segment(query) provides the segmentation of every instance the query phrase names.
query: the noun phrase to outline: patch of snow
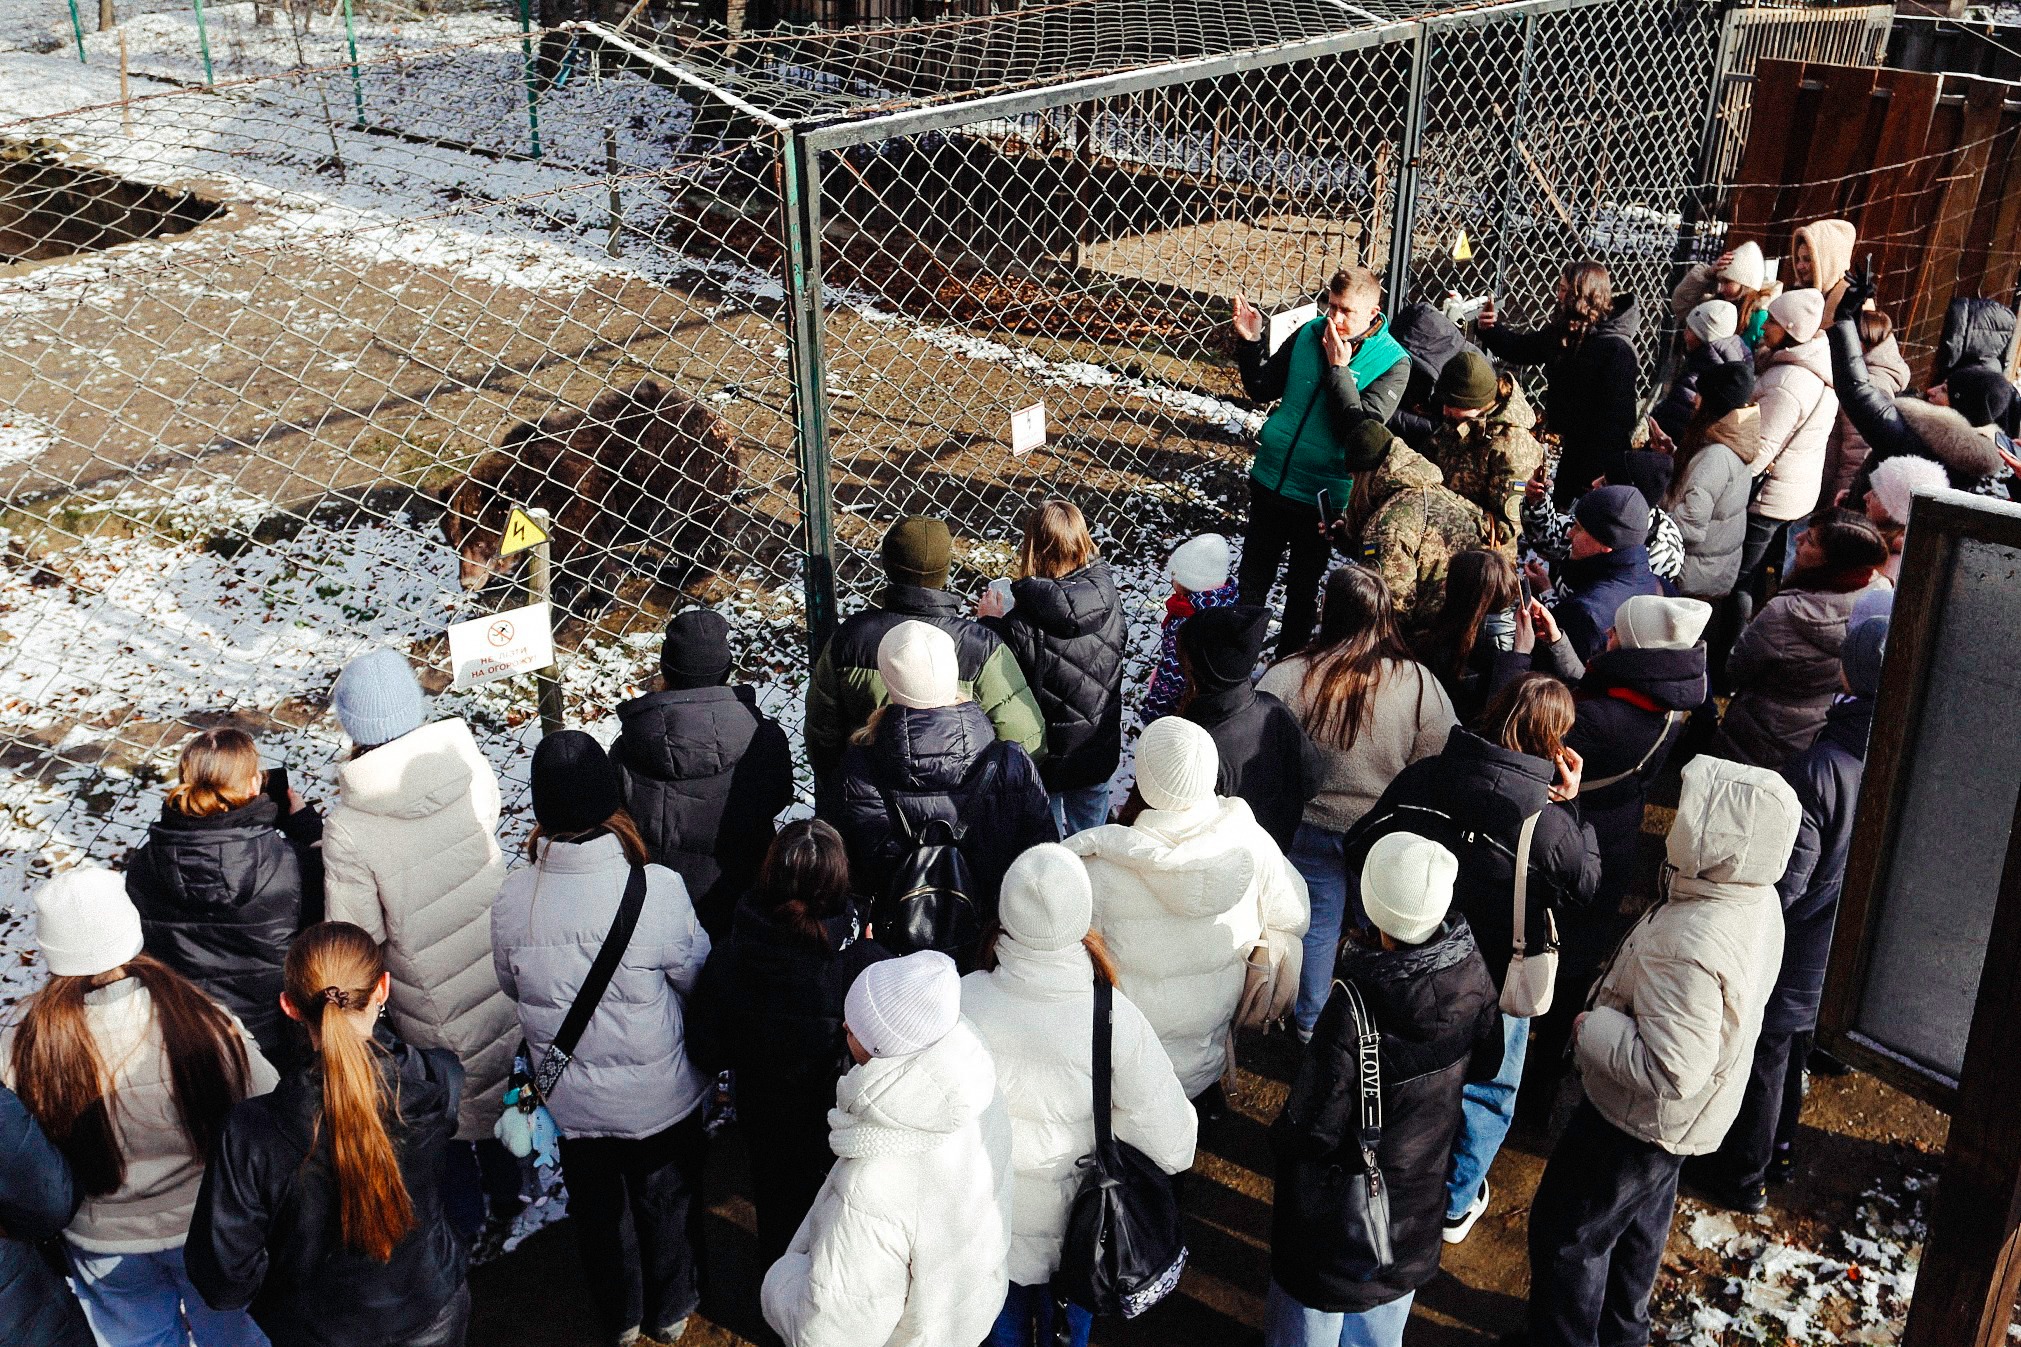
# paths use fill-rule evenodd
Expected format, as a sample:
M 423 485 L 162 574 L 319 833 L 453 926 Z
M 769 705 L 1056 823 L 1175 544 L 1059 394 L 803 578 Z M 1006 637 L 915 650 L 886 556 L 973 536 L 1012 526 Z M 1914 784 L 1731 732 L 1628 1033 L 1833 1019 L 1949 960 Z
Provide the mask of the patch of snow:
M 24 413 L 10 413 L 0 407 L 0 466 L 31 461 L 53 446 L 55 438 L 53 430 L 43 422 Z

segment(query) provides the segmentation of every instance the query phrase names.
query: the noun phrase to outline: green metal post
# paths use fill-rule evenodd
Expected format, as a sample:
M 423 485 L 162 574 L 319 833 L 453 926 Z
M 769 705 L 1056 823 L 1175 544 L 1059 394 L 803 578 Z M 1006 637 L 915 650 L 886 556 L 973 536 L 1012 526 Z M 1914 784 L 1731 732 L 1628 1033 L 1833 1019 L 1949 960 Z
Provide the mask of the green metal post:
M 208 41 L 206 20 L 204 11 L 203 0 L 193 0 L 193 6 L 200 42 L 206 85 L 211 87 L 215 84 L 211 52 Z
M 787 321 L 800 478 L 808 633 L 811 652 L 818 656 L 836 626 L 832 490 L 822 338 L 823 325 L 820 244 L 820 179 L 817 152 L 808 149 L 798 131 L 780 130 L 778 170 L 786 259 Z
M 343 0 L 342 7 L 349 54 L 349 68 L 354 90 L 355 128 L 361 130 L 365 129 L 365 116 L 361 74 L 359 64 L 353 12 L 352 0 Z
M 537 77 L 534 50 L 531 38 L 531 0 L 519 0 L 519 12 L 522 34 L 523 76 L 526 90 L 531 152 L 532 156 L 537 159 L 541 157 L 538 104 Z
M 1425 108 L 1429 95 L 1429 71 L 1431 52 L 1429 25 L 1421 20 L 1415 27 L 1411 44 L 1412 64 L 1395 187 L 1385 300 L 1391 318 L 1409 300 L 1416 218 L 1419 165 Z
M 77 51 L 80 63 L 87 63 L 84 45 L 84 38 L 77 0 L 69 0 L 69 9 L 73 24 L 73 28 Z

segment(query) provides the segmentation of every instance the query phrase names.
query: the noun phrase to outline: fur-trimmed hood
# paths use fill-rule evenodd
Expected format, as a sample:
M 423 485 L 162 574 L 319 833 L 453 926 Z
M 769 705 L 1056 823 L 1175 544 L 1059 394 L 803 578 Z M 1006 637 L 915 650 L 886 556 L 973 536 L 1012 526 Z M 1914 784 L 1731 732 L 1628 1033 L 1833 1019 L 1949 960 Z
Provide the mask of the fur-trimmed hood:
M 1929 456 L 1943 466 L 1955 481 L 1982 478 L 1996 473 L 2001 465 L 1997 450 L 1991 440 L 1977 431 L 1960 412 L 1915 398 L 1898 397 L 1895 404 L 1908 425 L 1925 447 Z

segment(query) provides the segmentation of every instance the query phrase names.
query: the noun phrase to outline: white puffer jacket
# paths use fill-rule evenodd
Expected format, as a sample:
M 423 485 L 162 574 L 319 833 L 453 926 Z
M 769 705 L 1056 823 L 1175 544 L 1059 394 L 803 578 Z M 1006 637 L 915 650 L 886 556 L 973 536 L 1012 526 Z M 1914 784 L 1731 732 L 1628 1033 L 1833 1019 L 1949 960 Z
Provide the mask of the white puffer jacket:
M 1702 755 L 1685 766 L 1678 813 L 1667 840 L 1667 860 L 1676 867 L 1666 896 L 1633 928 L 1604 972 L 1574 1044 L 1586 1094 L 1598 1111 L 1621 1130 L 1680 1156 L 1708 1153 L 1718 1148 L 1741 1106 L 1767 1001 L 1778 976 L 1784 940 L 1783 912 L 1775 886 L 1788 866 L 1801 818 L 1801 806 L 1789 782 L 1773 771 Z
M 1011 1122 L 997 1090 L 992 1054 L 965 1019 L 933 1046 L 911 1056 L 876 1059 L 854 1068 L 837 1084 L 837 1106 L 829 1115 L 835 1163 L 785 1254 L 766 1272 L 761 1291 L 762 1316 L 790 1347 L 965 1347 L 985 1340 L 1007 1296 L 1011 1219 Z
M 148 1253 L 183 1247 L 208 1158 L 192 1149 L 174 1098 L 170 1062 L 150 995 L 135 978 L 127 978 L 85 993 L 85 1022 L 101 1059 L 112 1076 L 115 1127 L 125 1166 L 125 1180 L 117 1191 L 103 1196 L 85 1196 L 64 1235 L 68 1242 L 89 1253 Z M 249 1064 L 248 1097 L 267 1094 L 277 1085 L 277 1074 L 240 1024 Z M 0 1034 L 0 1083 L 19 1089 L 12 1071 L 14 1028 Z
M 1156 1031 L 1189 1098 L 1198 1097 L 1223 1071 L 1231 1025 L 1245 982 L 1244 963 L 1250 946 L 1263 939 L 1280 966 L 1279 985 L 1297 985 L 1310 909 L 1306 885 L 1240 798 L 1217 798 L 1212 805 L 1186 811 L 1145 810 L 1132 826 L 1106 825 L 1068 837 L 1064 845 L 1084 858 L 1093 890 L 1094 922 L 1117 964 L 1122 989 Z
M 498 985 L 492 961 L 490 908 L 507 871 L 496 837 L 501 805 L 497 778 L 462 719 L 450 719 L 423 726 L 338 768 L 339 803 L 324 826 L 326 916 L 358 925 L 383 944 L 393 987 L 387 1011 L 397 1035 L 416 1048 L 447 1048 L 455 1053 L 467 1072 L 457 1134 L 467 1141 L 492 1135 L 519 1030 L 511 1002 Z
M 1006 936 L 997 942 L 997 968 L 970 974 L 962 980 L 962 1009 L 989 1047 L 996 1064 L 999 1086 L 1012 1120 L 1015 1184 L 1009 1280 L 1025 1286 L 1043 1285 L 1056 1273 L 1071 1204 L 1085 1174 L 1079 1163 L 1093 1151 L 1095 1136 L 1092 1090 L 1093 966 L 1080 945 L 1054 951 L 1035 951 Z M 1119 992 L 1111 1001 L 1112 1129 L 1117 1139 L 1136 1148 L 1167 1173 L 1179 1173 L 1192 1165 L 1198 1121 L 1157 1037 L 1138 1008 Z
M 1829 439 L 1839 411 L 1826 339 L 1822 332 L 1807 342 L 1785 349 L 1763 351 L 1757 355 L 1758 377 L 1756 399 L 1760 411 L 1758 455 L 1748 464 L 1754 476 L 1768 475 L 1750 512 L 1780 522 L 1804 517 L 1819 504 Z
M 704 1099 L 707 1083 L 689 1062 L 685 1047 L 685 1003 L 710 952 L 709 937 L 699 924 L 680 875 L 664 867 L 648 864 L 646 901 L 629 945 L 547 1105 L 564 1134 L 575 1137 L 650 1137 L 688 1116 Z M 492 941 L 497 981 L 516 1005 L 520 1027 L 537 1062 L 561 1026 L 617 914 L 631 869 L 617 837 L 607 833 L 584 843 L 546 842 L 536 864 L 513 871 L 502 885 L 492 911 Z

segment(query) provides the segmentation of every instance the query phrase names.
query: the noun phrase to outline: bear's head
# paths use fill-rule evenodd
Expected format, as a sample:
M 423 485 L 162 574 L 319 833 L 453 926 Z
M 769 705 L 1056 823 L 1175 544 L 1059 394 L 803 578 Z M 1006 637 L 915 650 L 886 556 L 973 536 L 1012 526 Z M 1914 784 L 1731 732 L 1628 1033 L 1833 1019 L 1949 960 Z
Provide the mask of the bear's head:
M 444 537 L 460 557 L 460 585 L 467 591 L 481 591 L 495 579 L 505 577 L 515 569 L 517 558 L 499 556 L 515 492 L 527 470 L 521 457 L 529 452 L 537 427 L 525 423 L 512 427 L 497 450 L 483 455 L 449 495 L 442 518 Z

